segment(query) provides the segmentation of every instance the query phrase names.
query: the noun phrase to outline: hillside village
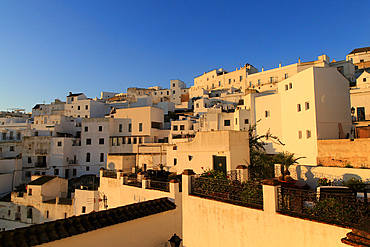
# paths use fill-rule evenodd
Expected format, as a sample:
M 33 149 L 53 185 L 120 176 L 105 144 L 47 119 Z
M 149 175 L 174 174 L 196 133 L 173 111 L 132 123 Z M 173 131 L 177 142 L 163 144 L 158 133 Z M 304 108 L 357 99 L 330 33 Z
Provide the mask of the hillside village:
M 19 109 L 0 113 L 0 229 L 0 246 L 67 246 L 87 245 L 98 246 L 103 241 L 110 246 L 170 246 L 169 239 L 183 246 L 283 246 L 287 242 L 304 246 L 370 246 L 370 157 L 367 152 L 370 145 L 370 47 L 353 49 L 342 61 L 336 61 L 323 54 L 314 61 L 300 61 L 296 63 L 260 71 L 249 63 L 230 72 L 219 67 L 194 78 L 191 86 L 178 79 L 169 80 L 169 87 L 128 88 L 126 93 L 102 91 L 100 97 L 90 98 L 82 92 L 69 92 L 64 101 L 57 99 L 51 103 L 35 104 L 30 115 Z M 332 193 L 338 201 L 329 211 L 342 210 L 334 218 L 324 216 L 318 205 L 323 202 L 325 193 Z M 290 156 L 292 162 L 274 162 L 277 155 Z M 271 159 L 270 163 L 255 164 L 256 156 Z M 318 195 L 317 186 L 325 186 Z M 268 175 L 257 176 L 263 169 Z M 341 188 L 337 194 L 332 187 Z M 356 217 L 352 216 L 351 211 L 357 211 Z M 256 151 L 253 140 L 258 142 Z

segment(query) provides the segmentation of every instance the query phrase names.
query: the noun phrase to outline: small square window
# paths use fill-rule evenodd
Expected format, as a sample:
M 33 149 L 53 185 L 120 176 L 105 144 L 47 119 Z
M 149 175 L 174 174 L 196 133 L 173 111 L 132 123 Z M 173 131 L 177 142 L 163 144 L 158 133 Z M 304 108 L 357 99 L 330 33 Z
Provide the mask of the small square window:
M 86 171 L 90 171 L 90 170 L 89 166 L 86 166 L 85 169 Z
M 85 126 L 84 131 L 87 132 L 88 132 L 88 126 Z
M 178 130 L 178 126 L 177 125 L 173 125 L 173 130 L 176 131 Z
M 54 171 L 54 175 L 57 175 L 55 176 L 59 175 L 59 169 L 55 169 Z
M 103 129 L 103 126 L 99 126 L 99 131 L 100 133 Z
M 363 78 L 363 82 L 366 82 L 366 78 Z
M 224 120 L 224 126 L 230 126 L 230 120 Z
M 9 149 L 10 152 L 14 152 L 15 151 L 15 147 L 14 146 L 10 146 Z
M 270 116 L 270 111 L 265 111 L 265 116 L 266 118 Z
M 244 119 L 244 124 L 249 124 L 249 119 Z
M 91 138 L 87 138 L 86 141 L 86 145 L 91 145 Z
M 180 130 L 185 130 L 185 125 L 180 125 Z
M 302 131 L 298 131 L 298 139 L 302 139 Z
M 104 138 L 99 138 L 99 144 L 102 145 L 104 144 Z
M 30 178 L 31 176 L 31 172 L 30 171 L 26 171 L 25 176 L 26 178 Z
M 309 139 L 311 138 L 311 132 L 312 131 L 308 130 L 306 132 L 306 138 Z
M 62 146 L 62 142 L 60 140 L 58 143 L 57 141 L 57 146 L 60 146 L 58 147 Z

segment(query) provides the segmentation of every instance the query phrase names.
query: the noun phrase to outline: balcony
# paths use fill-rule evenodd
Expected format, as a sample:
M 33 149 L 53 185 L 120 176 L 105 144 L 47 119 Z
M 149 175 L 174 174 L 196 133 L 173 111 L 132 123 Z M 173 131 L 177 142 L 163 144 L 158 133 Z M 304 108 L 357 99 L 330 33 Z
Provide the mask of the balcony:
M 35 149 L 35 154 L 38 155 L 46 155 L 47 153 L 47 149 Z
M 78 160 L 72 160 L 74 159 L 70 160 L 67 162 L 71 165 L 76 164 L 78 164 Z
M 35 167 L 40 168 L 45 168 L 47 166 L 46 162 L 35 162 Z

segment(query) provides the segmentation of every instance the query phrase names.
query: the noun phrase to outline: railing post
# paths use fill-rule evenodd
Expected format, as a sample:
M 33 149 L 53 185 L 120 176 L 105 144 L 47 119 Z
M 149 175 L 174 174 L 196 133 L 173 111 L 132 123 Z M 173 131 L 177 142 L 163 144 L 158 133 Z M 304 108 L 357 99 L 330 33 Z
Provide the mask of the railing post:
M 193 170 L 189 169 L 185 169 L 182 173 L 182 193 L 185 195 L 189 195 L 191 192 L 191 180 L 192 178 L 195 174 Z
M 249 172 L 247 166 L 243 165 L 239 165 L 236 167 L 237 175 L 237 176 L 241 176 L 239 177 L 241 182 L 246 181 L 248 180 L 249 174 L 248 174 Z M 237 178 L 238 180 L 238 177 Z
M 146 177 L 143 177 L 141 181 L 142 183 L 142 189 L 145 189 L 150 187 L 150 179 Z
M 103 174 L 106 169 L 102 167 L 101 169 L 100 167 L 100 178 L 104 177 L 103 176 Z
M 268 213 L 272 213 L 275 214 L 278 210 L 278 186 L 280 186 L 279 180 L 275 179 L 266 179 L 262 181 L 263 187 L 263 208 L 264 212 Z
M 176 179 L 172 179 L 169 183 L 170 194 L 170 198 L 173 198 L 175 201 L 175 203 L 177 199 L 177 195 L 179 192 L 179 181 Z
M 127 184 L 128 182 L 128 175 L 127 174 L 123 174 L 123 184 Z
M 117 175 L 117 179 L 121 179 L 121 177 L 123 173 L 123 171 L 122 170 L 118 170 L 116 174 Z

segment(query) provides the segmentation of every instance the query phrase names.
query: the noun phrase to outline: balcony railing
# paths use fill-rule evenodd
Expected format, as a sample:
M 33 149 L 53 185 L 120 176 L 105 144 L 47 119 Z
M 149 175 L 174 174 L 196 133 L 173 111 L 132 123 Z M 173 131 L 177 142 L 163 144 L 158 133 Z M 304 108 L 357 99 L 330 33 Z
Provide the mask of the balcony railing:
M 114 170 L 104 170 L 103 173 L 103 175 L 101 176 L 106 177 L 113 178 L 117 178 L 117 172 Z
M 251 207 L 255 208 L 262 209 L 263 205 L 263 198 L 262 185 L 259 183 L 246 181 L 244 182 L 228 180 L 201 177 L 197 176 L 192 177 L 191 184 L 191 194 L 197 196 L 219 200 L 229 203 Z
M 47 153 L 47 149 L 35 149 L 35 154 L 38 155 L 46 155 Z
M 163 191 L 168 192 L 170 191 L 170 187 L 169 182 L 158 181 L 150 180 L 148 184 L 150 185 L 145 188 L 150 189 L 151 189 Z
M 307 218 L 311 218 L 319 221 L 343 225 L 352 226 L 360 222 L 360 220 L 370 216 L 370 200 L 366 198 L 362 198 L 356 197 L 356 192 L 350 193 L 336 193 L 320 192 L 320 195 L 314 191 L 303 190 L 294 188 L 284 187 L 280 187 L 278 190 L 278 211 L 285 214 L 292 214 L 298 217 Z
M 70 164 L 78 164 L 78 160 L 71 159 L 67 162 Z
M 35 167 L 43 168 L 47 166 L 46 162 L 35 162 Z

